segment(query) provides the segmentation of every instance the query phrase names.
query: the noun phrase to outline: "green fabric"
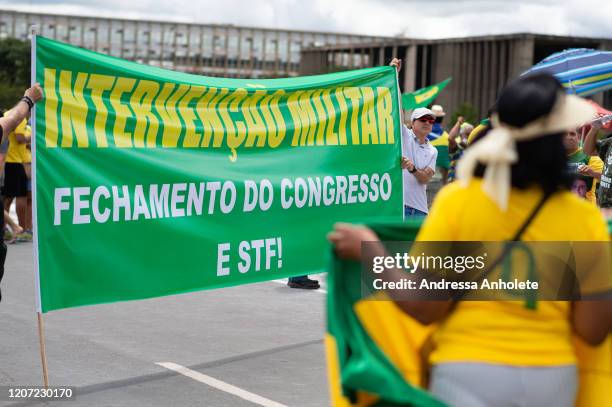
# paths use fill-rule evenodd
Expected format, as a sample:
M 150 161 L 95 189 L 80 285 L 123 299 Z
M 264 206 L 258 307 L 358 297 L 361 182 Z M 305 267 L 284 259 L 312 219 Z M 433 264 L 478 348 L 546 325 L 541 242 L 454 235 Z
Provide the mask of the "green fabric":
M 333 257 L 328 273 L 327 322 L 328 332 L 335 338 L 338 352 L 342 390 L 349 399 L 355 397 L 357 391 L 363 391 L 379 396 L 380 400 L 375 406 L 445 406 L 426 392 L 407 383 L 398 370 L 381 351 L 366 331 L 353 310 L 353 305 L 362 299 L 361 286 L 361 264 L 358 262 L 343 260 Z M 382 240 L 413 240 L 416 236 L 421 220 L 412 220 L 403 224 L 373 224 L 369 225 L 379 236 Z
M 441 91 L 449 84 L 452 79 L 452 77 L 441 82 L 418 90 L 414 92 L 402 94 L 402 108 L 405 110 L 412 110 L 421 107 L 425 107 L 432 103 Z
M 587 165 L 589 162 L 590 158 L 587 154 L 586 155 L 582 149 L 578 149 L 577 151 L 567 157 L 569 163 L 581 163 Z
M 438 153 L 436 161 L 436 166 L 448 169 L 450 165 L 449 148 L 447 145 L 436 145 L 435 148 L 437 149 Z
M 175 294 L 323 272 L 328 261 L 320 255 L 327 247 L 325 236 L 337 221 L 355 221 L 373 212 L 400 221 L 403 217 L 399 102 L 395 68 L 386 66 L 317 76 L 266 80 L 213 78 L 170 71 L 118 59 L 41 37 L 35 37 L 36 79 L 44 85 L 45 96 L 35 109 L 35 201 L 40 309 L 45 312 L 62 308 Z

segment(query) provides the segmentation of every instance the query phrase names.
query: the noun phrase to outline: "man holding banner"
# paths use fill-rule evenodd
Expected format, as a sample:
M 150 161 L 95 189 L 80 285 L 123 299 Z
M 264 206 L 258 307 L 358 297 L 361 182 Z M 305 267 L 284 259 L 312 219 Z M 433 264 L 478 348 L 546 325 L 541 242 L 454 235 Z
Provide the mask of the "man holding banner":
M 0 138 L 8 137 L 8 136 L 23 120 L 29 116 L 31 110 L 35 103 L 42 99 L 43 94 L 42 89 L 38 83 L 37 83 L 25 91 L 24 95 L 16 105 L 11 110 L 6 113 L 4 117 L 0 117 Z M 7 250 L 4 240 L 4 234 L 0 232 L 0 283 L 4 273 L 4 266 Z M 4 206 L 2 201 L 0 198 L 0 206 L 2 209 L 2 213 L 4 213 Z M 4 230 L 4 217 L 2 217 L 2 230 Z M 1 291 L 0 292 L 0 302 L 2 298 Z
M 435 168 L 438 151 L 428 142 L 428 136 L 435 122 L 435 114 L 429 109 L 422 107 L 418 107 L 411 113 L 411 130 L 404 125 L 402 127 L 402 147 L 401 168 L 409 173 L 403 172 L 404 218 L 426 216 L 428 212 L 426 186 L 435 173 Z M 393 58 L 389 65 L 396 68 L 398 73 L 401 69 L 401 59 Z
M 427 184 L 428 184 L 435 172 L 436 159 L 439 152 L 431 144 L 428 140 L 427 136 L 431 130 L 435 119 L 433 113 L 428 108 L 416 108 L 411 115 L 412 130 L 403 125 L 402 131 L 403 147 L 401 162 L 402 168 L 409 173 L 404 173 L 404 195 L 405 217 L 413 217 L 426 216 L 428 212 L 428 207 L 426 191 Z

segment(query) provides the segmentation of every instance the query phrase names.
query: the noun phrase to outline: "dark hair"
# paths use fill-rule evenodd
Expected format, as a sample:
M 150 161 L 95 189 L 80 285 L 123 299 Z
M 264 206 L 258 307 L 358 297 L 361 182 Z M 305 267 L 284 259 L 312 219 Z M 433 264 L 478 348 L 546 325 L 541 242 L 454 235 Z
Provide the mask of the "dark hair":
M 539 186 L 546 193 L 553 193 L 563 189 L 568 190 L 571 185 L 571 178 L 567 171 L 567 161 L 566 152 L 562 140 L 563 133 L 555 133 L 516 143 L 518 160 L 511 168 L 511 182 L 514 187 L 524 189 L 534 185 Z M 496 106 L 500 122 L 516 127 L 523 127 L 551 112 L 563 88 L 557 79 L 551 75 L 542 73 L 525 76 L 517 79 L 510 83 L 501 93 Z M 484 173 L 485 166 L 478 164 L 474 175 L 481 177 Z
M 439 124 L 441 124 L 443 122 L 444 116 L 438 116 L 440 117 L 435 117 L 435 122 Z
M 572 177 L 572 182 L 573 184 L 576 180 L 580 180 L 585 182 L 587 191 L 589 191 L 592 189 L 593 183 L 594 182 L 593 178 L 585 175 L 579 174 L 577 174 Z

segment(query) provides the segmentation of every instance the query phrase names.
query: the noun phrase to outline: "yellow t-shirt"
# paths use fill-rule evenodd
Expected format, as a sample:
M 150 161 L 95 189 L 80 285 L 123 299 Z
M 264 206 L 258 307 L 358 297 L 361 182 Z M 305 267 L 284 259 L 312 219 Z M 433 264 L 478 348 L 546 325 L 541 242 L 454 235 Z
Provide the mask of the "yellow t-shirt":
M 522 302 L 498 301 L 461 301 L 437 330 L 434 337 L 437 347 L 431 355 L 431 363 L 459 361 L 494 363 L 518 366 L 548 366 L 572 364 L 576 362 L 569 319 L 570 303 L 560 301 L 540 301 L 535 310 L 527 309 Z M 537 187 L 526 190 L 512 189 L 507 211 L 502 211 L 481 189 L 481 180 L 473 180 L 467 187 L 455 182 L 443 188 L 439 193 L 417 237 L 421 241 L 501 241 L 511 239 L 536 206 L 543 193 Z M 605 221 L 596 207 L 568 192 L 563 192 L 552 195 L 522 236 L 523 241 L 608 241 L 609 237 Z
M 22 163 L 27 164 L 31 163 L 31 151 L 28 147 L 27 143 L 22 143 L 24 144 L 18 144 L 18 150 L 21 160 Z M 31 130 L 30 126 L 26 126 L 25 134 L 24 135 L 28 141 L 31 137 Z
M 8 150 L 6 156 L 6 163 L 23 163 L 21 155 L 20 150 L 22 144 L 17 142 L 16 138 L 16 134 L 20 134 L 25 135 L 26 131 L 27 121 L 24 119 L 15 129 L 15 130 L 10 133 L 8 137 L 9 143 Z M 22 145 L 25 146 L 25 144 Z
M 589 161 L 587 165 L 596 172 L 603 173 L 604 164 L 600 157 L 596 156 L 590 156 Z M 596 205 L 596 191 L 598 180 L 594 179 L 592 187 L 587 193 L 585 197 L 587 200 Z

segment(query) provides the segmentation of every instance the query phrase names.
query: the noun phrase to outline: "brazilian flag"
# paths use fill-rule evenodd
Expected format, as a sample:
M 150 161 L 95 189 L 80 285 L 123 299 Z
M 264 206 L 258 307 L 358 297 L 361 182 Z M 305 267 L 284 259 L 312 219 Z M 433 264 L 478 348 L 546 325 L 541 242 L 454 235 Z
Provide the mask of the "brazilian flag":
M 326 345 L 332 405 L 337 407 L 360 406 L 401 406 L 440 407 L 446 405 L 420 388 L 423 371 L 421 350 L 431 334 L 433 328 L 424 326 L 404 313 L 391 301 L 372 301 L 362 298 L 361 287 L 361 266 L 359 262 L 343 260 L 333 257 L 328 275 L 327 325 Z M 397 241 L 414 240 L 421 221 L 413 221 L 395 226 L 383 225 L 370 225 L 382 240 Z

